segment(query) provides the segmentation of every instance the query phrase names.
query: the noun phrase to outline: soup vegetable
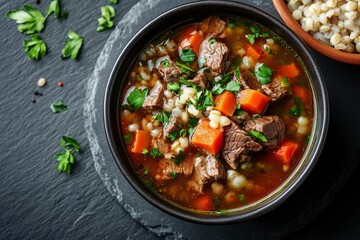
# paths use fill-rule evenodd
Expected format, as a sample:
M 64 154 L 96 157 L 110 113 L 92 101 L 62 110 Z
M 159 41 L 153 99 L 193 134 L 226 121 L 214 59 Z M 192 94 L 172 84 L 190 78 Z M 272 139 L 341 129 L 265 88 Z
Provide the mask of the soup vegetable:
M 189 209 L 221 213 L 238 208 L 263 198 L 284 182 L 296 166 L 305 150 L 313 122 L 312 94 L 308 77 L 296 55 L 290 47 L 276 35 L 261 25 L 243 18 L 231 16 L 213 16 L 166 33 L 148 45 L 138 57 L 128 77 L 128 83 L 122 93 L 120 115 L 121 133 L 134 169 L 138 175 L 151 189 L 170 201 Z

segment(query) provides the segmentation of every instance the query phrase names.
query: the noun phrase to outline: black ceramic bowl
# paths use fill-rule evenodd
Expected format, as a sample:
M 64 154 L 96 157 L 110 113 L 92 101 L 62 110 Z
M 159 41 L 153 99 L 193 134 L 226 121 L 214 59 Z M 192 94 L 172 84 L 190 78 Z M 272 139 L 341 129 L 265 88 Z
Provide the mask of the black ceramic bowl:
M 158 208 L 176 217 L 200 223 L 219 224 L 236 222 L 257 217 L 273 209 L 282 203 L 295 191 L 308 175 L 318 159 L 325 141 L 327 130 L 329 115 L 327 92 L 318 66 L 306 45 L 288 28 L 275 18 L 264 12 L 248 5 L 226 1 L 201 1 L 180 6 L 170 10 L 151 21 L 134 36 L 120 54 L 111 74 L 106 90 L 104 112 L 106 134 L 113 155 L 122 173 L 134 189 L 145 199 Z M 119 120 L 120 98 L 122 90 L 127 83 L 127 78 L 132 66 L 140 53 L 152 40 L 169 29 L 202 19 L 208 16 L 220 14 L 237 15 L 248 18 L 263 25 L 281 36 L 297 53 L 306 67 L 310 78 L 313 92 L 314 112 L 314 124 L 311 135 L 310 141 L 304 154 L 297 167 L 284 183 L 266 197 L 229 213 L 221 214 L 205 214 L 183 208 L 165 199 L 153 192 L 138 178 L 133 169 L 124 144 L 120 135 Z

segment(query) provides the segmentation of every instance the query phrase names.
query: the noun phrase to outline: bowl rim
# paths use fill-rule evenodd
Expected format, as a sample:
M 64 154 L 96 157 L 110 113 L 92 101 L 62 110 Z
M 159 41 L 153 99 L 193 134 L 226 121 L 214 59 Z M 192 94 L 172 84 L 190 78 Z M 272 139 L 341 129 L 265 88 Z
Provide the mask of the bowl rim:
M 262 10 L 244 3 L 228 1 L 209 1 L 199 1 L 183 4 L 164 12 L 142 27 L 126 45 L 119 55 L 109 77 L 105 92 L 103 117 L 106 136 L 112 155 L 123 175 L 129 183 L 143 198 L 156 207 L 169 214 L 177 217 L 181 219 L 204 224 L 225 224 L 248 220 L 266 213 L 278 206 L 283 202 L 297 189 L 307 176 L 319 157 L 324 144 L 327 132 L 329 109 L 327 92 L 320 69 L 310 52 L 308 47 L 283 23 L 271 15 Z M 260 24 L 264 25 L 265 20 L 269 20 L 275 26 L 281 29 L 286 36 L 295 42 L 289 45 L 294 45 L 302 50 L 303 62 L 307 67 L 312 77 L 318 80 L 317 82 L 320 92 L 318 97 L 321 103 L 324 118 L 318 123 L 320 127 L 317 138 L 313 138 L 312 144 L 316 143 L 316 149 L 311 151 L 312 155 L 309 159 L 308 165 L 303 168 L 302 171 L 296 172 L 295 180 L 291 181 L 285 190 L 280 191 L 276 189 L 272 192 L 274 196 L 272 200 L 267 200 L 267 204 L 263 204 L 249 212 L 238 214 L 235 213 L 203 215 L 191 210 L 185 209 L 178 205 L 168 202 L 146 187 L 143 182 L 139 181 L 139 177 L 129 171 L 127 161 L 123 161 L 124 155 L 119 150 L 114 139 L 119 138 L 118 131 L 112 132 L 119 127 L 114 125 L 111 114 L 111 99 L 116 95 L 112 91 L 117 79 L 118 73 L 126 55 L 128 55 L 134 45 L 139 44 L 140 40 L 152 26 L 158 24 L 174 15 L 196 8 L 198 10 L 205 6 L 210 6 L 213 8 L 223 7 L 225 10 L 221 12 L 212 11 L 210 15 L 230 14 L 236 10 L 247 11 L 251 12 L 264 21 Z M 314 112 L 317 104 L 314 99 Z M 137 49 L 137 56 L 141 50 Z M 122 143 L 120 148 L 125 149 Z M 313 80 L 310 80 L 313 87 Z M 314 125 L 313 132 L 315 131 L 315 123 Z M 175 23 L 170 25 L 175 27 Z M 150 40 L 146 40 L 148 45 Z M 252 20 L 256 22 L 260 22 L 257 20 Z M 310 143 L 307 148 L 310 149 Z M 295 171 L 291 175 L 295 175 Z M 126 70 L 127 73 L 131 70 Z M 123 82 L 120 86 L 123 87 Z M 121 94 L 117 93 L 118 97 Z
M 318 52 L 326 56 L 335 60 L 347 63 L 352 64 L 360 65 L 360 53 L 350 53 L 339 50 L 327 45 L 319 40 L 315 39 L 312 35 L 304 30 L 301 26 L 292 16 L 284 0 L 273 0 L 273 3 L 278 13 L 283 20 L 287 25 L 290 28 L 313 49 Z

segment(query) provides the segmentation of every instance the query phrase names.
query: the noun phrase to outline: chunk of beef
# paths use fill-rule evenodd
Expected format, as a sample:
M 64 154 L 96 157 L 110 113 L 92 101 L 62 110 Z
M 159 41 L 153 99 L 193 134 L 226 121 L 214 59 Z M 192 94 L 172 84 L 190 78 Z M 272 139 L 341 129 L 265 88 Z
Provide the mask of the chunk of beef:
M 158 148 L 160 152 L 164 155 L 171 152 L 171 147 L 170 143 L 166 142 L 165 140 L 161 138 L 157 138 L 152 141 L 153 143 L 154 148 Z
M 251 117 L 249 113 L 245 111 L 241 111 L 243 112 L 238 116 L 235 115 L 231 116 L 230 117 L 231 120 L 235 122 L 235 123 L 239 125 L 240 124 L 241 124 L 250 119 L 251 119 Z
M 199 60 L 197 61 L 203 61 L 203 65 L 211 70 L 211 75 L 216 76 L 222 74 L 223 70 L 224 70 L 225 62 L 226 57 L 229 50 L 227 46 L 224 43 L 216 41 L 214 42 L 209 41 L 209 38 L 207 38 L 201 43 L 200 47 Z
M 155 85 L 154 86 L 149 93 L 150 94 L 146 97 L 142 106 L 145 109 L 151 109 L 158 108 L 162 108 L 163 104 L 163 100 L 164 96 L 163 91 L 164 93 L 164 88 L 160 81 L 156 81 Z
M 161 174 L 160 175 L 163 180 L 167 180 L 172 178 L 172 173 L 179 174 L 183 174 L 184 176 L 188 176 L 192 174 L 193 172 L 194 166 L 194 162 L 193 158 L 188 158 L 180 164 L 176 164 L 173 160 L 163 158 L 159 160 L 159 166 Z
M 180 76 L 181 72 L 180 68 L 177 66 L 175 64 L 171 59 L 163 59 L 165 60 L 161 61 L 158 67 L 158 70 L 159 72 L 162 76 L 164 81 L 167 82 L 173 82 L 178 80 L 176 79 Z
M 270 149 L 274 148 L 280 144 L 284 138 L 285 134 L 285 126 L 283 122 L 278 116 L 274 115 L 270 116 L 265 116 L 247 121 L 245 125 L 245 130 L 247 131 L 254 130 L 258 132 L 261 132 L 265 136 L 268 141 L 266 142 L 261 142 L 262 145 L 268 149 Z
M 226 27 L 226 23 L 218 17 L 215 17 L 214 16 L 207 18 L 201 22 L 199 29 L 206 35 L 204 36 L 211 36 L 215 38 L 223 38 L 226 36 L 225 35 L 224 31 Z
M 232 121 L 231 121 L 230 125 L 224 127 L 223 138 L 224 136 L 224 144 L 221 153 L 222 157 L 224 158 L 231 168 L 236 169 L 239 162 L 248 161 L 250 158 L 249 154 L 253 152 L 259 151 L 263 148 L 259 143 L 255 142 L 244 130 L 240 129 L 238 125 Z
M 208 84 L 208 81 L 205 73 L 203 71 L 201 72 L 195 77 L 191 80 L 188 81 L 191 82 L 195 84 L 201 88 L 207 88 Z
M 194 172 L 193 179 L 188 182 L 188 186 L 193 190 L 202 194 L 204 185 L 209 182 L 216 181 L 225 177 L 225 170 L 223 165 L 220 160 L 215 157 L 211 155 L 209 155 L 205 157 L 201 156 L 196 158 L 194 164 L 195 171 Z
M 169 122 L 165 124 L 163 131 L 164 138 L 167 139 L 169 137 L 170 133 L 181 130 L 180 129 L 181 123 L 182 123 L 181 120 L 173 116 L 169 119 Z
M 261 85 L 260 83 L 255 76 L 254 73 L 248 70 L 246 70 L 240 74 L 240 76 L 239 80 L 242 86 L 246 89 L 251 89 L 261 91 Z
M 274 78 L 270 84 L 262 85 L 261 87 L 264 93 L 270 97 L 271 101 L 275 102 L 276 101 L 281 99 L 287 96 L 291 95 L 291 91 L 289 87 L 286 87 L 282 86 L 282 78 L 280 77 L 276 77 L 278 78 Z

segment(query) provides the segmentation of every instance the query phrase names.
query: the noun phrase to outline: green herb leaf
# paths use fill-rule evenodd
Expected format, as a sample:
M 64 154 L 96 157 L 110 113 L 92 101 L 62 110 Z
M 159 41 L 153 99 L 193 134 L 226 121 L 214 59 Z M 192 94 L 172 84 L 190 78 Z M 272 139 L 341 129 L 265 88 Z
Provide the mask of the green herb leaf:
M 298 107 L 294 106 L 292 106 L 289 110 L 288 114 L 292 116 L 298 116 L 300 112 Z
M 148 88 L 144 88 L 143 90 L 138 89 L 134 89 L 129 95 L 127 98 L 127 101 L 131 107 L 135 109 L 139 109 L 142 105 L 144 102 L 144 101 L 148 94 Z
M 175 65 L 182 68 L 191 72 L 195 72 L 196 71 L 187 66 L 179 62 L 175 62 Z
M 256 119 L 262 117 L 262 115 L 260 114 L 253 114 L 252 117 L 252 119 Z
M 184 161 L 184 155 L 182 150 L 181 150 L 177 153 L 179 154 L 175 157 L 170 158 L 174 161 L 174 163 L 178 165 Z
M 171 171 L 171 173 L 170 174 L 172 179 L 176 179 L 177 175 L 176 172 Z
M 216 41 L 217 40 L 213 38 L 212 37 L 209 41 L 210 44 L 214 44 Z
M 201 91 L 197 93 L 195 97 L 195 102 L 196 100 L 195 106 L 197 110 L 204 110 L 208 107 L 210 106 L 214 106 L 216 104 L 214 104 L 212 92 L 208 90 L 204 90 L 206 91 Z
M 251 44 L 254 44 L 255 42 L 255 36 L 252 34 L 246 34 L 245 36 Z
M 255 43 L 255 39 L 260 37 L 264 37 L 265 38 L 269 37 L 269 33 L 265 32 L 261 32 L 260 27 L 258 26 L 252 26 L 251 28 L 250 26 L 251 34 L 248 34 L 244 36 L 249 40 L 249 41 L 252 45 L 253 44 Z
M 175 91 L 173 92 L 178 93 L 180 89 L 180 87 L 179 83 L 175 82 L 171 82 L 167 84 L 167 89 L 170 91 Z
M 193 116 L 190 116 L 187 124 L 188 132 L 189 137 L 193 132 L 194 131 L 194 127 L 196 127 L 198 123 L 199 119 Z
M 56 113 L 62 112 L 67 110 L 68 108 L 66 104 L 62 101 L 60 100 L 55 101 L 53 104 L 52 103 L 50 107 L 53 112 Z
M 186 62 L 184 63 L 191 64 L 195 59 L 195 54 L 193 50 L 189 48 L 185 49 L 182 49 L 180 55 L 180 57 L 181 61 Z
M 249 135 L 258 139 L 262 141 L 263 142 L 268 142 L 268 141 L 264 135 L 265 134 L 263 134 L 259 132 L 254 130 L 250 130 L 249 133 Z
M 67 12 L 62 10 L 60 4 L 60 0 L 53 0 L 50 4 L 48 8 L 46 18 L 52 14 L 53 13 L 56 18 L 60 18 L 61 17 L 65 19 L 67 18 L 68 14 Z
M 238 198 L 240 201 L 241 202 L 244 204 L 248 204 L 248 203 L 245 198 L 244 194 L 238 194 Z
M 102 17 L 98 19 L 98 25 L 99 25 L 97 29 L 98 32 L 102 31 L 106 29 L 112 28 L 114 26 L 113 19 L 114 15 L 115 17 L 115 10 L 112 6 L 109 5 L 101 7 L 101 11 Z
M 225 87 L 225 90 L 232 92 L 236 92 L 240 91 L 240 84 L 236 81 L 231 81 L 227 83 Z
M 145 155 L 150 152 L 148 150 L 147 148 L 143 148 L 142 151 L 142 155 Z
M 214 86 L 213 86 L 211 91 L 215 94 L 218 95 L 220 94 L 225 90 L 220 83 L 215 83 Z
M 288 114 L 293 116 L 297 116 L 300 115 L 305 116 L 305 113 L 303 104 L 300 98 L 299 97 L 295 97 L 294 100 L 294 104 L 296 104 L 292 106 L 289 110 Z
M 38 35 L 34 34 L 30 36 L 32 40 L 24 39 L 23 46 L 24 49 L 27 54 L 29 59 L 33 59 L 37 60 L 43 56 L 47 53 L 47 47 L 45 43 Z
M 63 59 L 64 58 L 72 57 L 70 58 L 73 59 L 77 58 L 79 52 L 82 46 L 83 42 L 83 37 L 75 32 L 70 30 L 68 33 L 68 38 L 70 38 L 65 41 L 65 46 L 61 51 Z
M 239 66 L 237 66 L 234 72 L 235 78 L 238 80 L 240 77 L 240 71 Z
M 176 139 L 180 136 L 180 131 L 172 131 L 174 132 L 170 132 L 168 138 L 170 141 L 174 141 Z
M 170 114 L 165 111 L 163 111 L 161 115 L 157 115 L 153 117 L 154 119 L 159 121 L 161 122 L 163 126 L 167 123 L 168 123 L 170 118 Z
M 61 145 L 64 149 L 68 149 L 72 147 L 77 153 L 78 151 L 79 153 L 80 149 L 78 142 L 73 138 L 69 136 L 63 136 L 60 143 Z
M 159 150 L 158 148 L 153 148 L 152 150 L 151 148 L 150 154 L 152 158 L 161 157 L 163 157 L 163 155 Z
M 182 78 L 179 78 L 179 83 L 187 86 L 192 87 L 196 89 L 197 89 L 198 86 L 196 84 Z
M 145 169 L 143 174 L 146 175 L 150 174 L 149 173 L 149 169 L 147 168 Z
M 7 16 L 12 20 L 14 20 L 19 24 L 18 29 L 19 32 L 27 34 L 32 34 L 41 32 L 43 30 L 46 18 L 43 16 L 41 12 L 30 5 L 26 4 L 24 6 L 25 10 L 18 9 L 12 10 L 7 13 Z
M 282 79 L 281 83 L 281 87 L 286 88 L 288 88 L 290 85 L 288 77 L 284 76 Z
M 167 59 L 165 59 L 161 61 L 162 64 L 165 68 L 170 66 L 170 61 Z
M 130 144 L 131 140 L 131 134 L 130 133 L 128 134 L 123 135 L 123 140 L 125 143 L 126 144 Z
M 118 0 L 110 0 L 110 3 L 115 4 L 119 3 L 118 2 Z
M 272 76 L 272 70 L 266 65 L 264 64 L 258 68 L 255 72 L 255 75 L 257 79 L 260 83 L 260 84 L 264 85 L 265 84 L 269 84 L 271 81 L 270 77 Z

